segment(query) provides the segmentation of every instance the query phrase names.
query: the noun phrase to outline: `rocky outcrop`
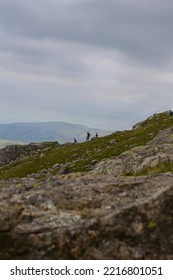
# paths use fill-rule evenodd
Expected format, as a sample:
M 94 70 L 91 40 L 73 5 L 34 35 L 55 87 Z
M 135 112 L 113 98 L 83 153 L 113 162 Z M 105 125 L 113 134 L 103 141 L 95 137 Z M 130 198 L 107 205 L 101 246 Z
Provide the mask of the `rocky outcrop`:
M 36 180 L 29 178 L 1 181 L 0 204 L 0 259 L 96 259 L 173 259 L 173 174 L 166 174 L 149 177 L 117 177 L 87 175 L 74 180 L 60 179 L 60 177 L 49 177 L 41 181 Z
M 34 154 L 39 152 L 43 153 L 47 151 L 51 148 L 52 145 L 58 145 L 58 142 L 44 142 L 40 143 L 32 143 L 24 145 L 10 145 L 2 149 L 0 149 L 0 165 L 4 165 L 8 164 L 17 159 Z
M 142 146 L 136 147 L 123 153 L 116 157 L 108 159 L 98 162 L 94 167 L 91 173 L 96 174 L 111 174 L 115 176 L 134 174 L 148 167 L 154 167 L 163 162 L 168 163 L 173 161 L 173 127 L 161 131 L 158 135 L 148 142 L 146 146 Z
M 171 127 L 167 129 L 161 131 L 158 135 L 148 142 L 148 145 L 155 145 L 164 143 L 173 144 L 173 127 Z
M 140 146 L 127 151 L 114 158 L 107 159 L 99 162 L 99 163 L 95 165 L 91 173 L 96 174 L 111 174 L 115 176 L 119 176 L 124 174 L 128 175 L 129 174 L 135 174 L 135 173 L 140 171 L 145 168 L 157 166 L 159 163 L 164 162 L 168 162 L 173 161 L 173 144 L 161 144 L 159 145 L 154 145 Z

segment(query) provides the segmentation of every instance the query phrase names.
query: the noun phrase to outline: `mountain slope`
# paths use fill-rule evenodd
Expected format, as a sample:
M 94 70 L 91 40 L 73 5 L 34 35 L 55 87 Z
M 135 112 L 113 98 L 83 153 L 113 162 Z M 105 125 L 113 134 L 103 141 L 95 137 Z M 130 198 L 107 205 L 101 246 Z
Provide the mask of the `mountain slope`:
M 51 143 L 47 143 L 47 152 L 44 151 L 40 148 L 39 152 L 33 154 L 29 154 L 21 158 L 19 157 L 17 161 L 12 162 L 6 166 L 2 166 L 0 169 L 0 178 L 20 177 L 24 177 L 29 174 L 41 172 L 41 176 L 47 172 L 54 174 L 59 174 L 73 172 L 85 172 L 91 170 L 95 164 L 103 160 L 118 156 L 124 152 L 139 146 L 144 146 L 157 135 L 166 128 L 173 126 L 173 117 L 169 117 L 169 115 L 165 113 L 159 113 L 161 114 L 154 115 L 143 122 L 138 128 L 127 131 L 118 131 L 110 135 L 104 137 L 100 137 L 91 141 L 68 145 L 55 145 Z
M 79 143 L 85 140 L 87 131 L 91 133 L 92 137 L 95 136 L 96 132 L 101 136 L 107 135 L 111 133 L 111 131 L 98 129 L 90 128 L 86 126 L 78 124 L 72 124 L 64 122 L 36 122 L 32 123 L 20 123 L 4 124 L 0 124 L 0 139 L 22 142 L 27 143 L 33 142 L 54 141 L 58 141 L 59 143 L 72 142 L 75 137 Z
M 94 259 L 142 259 L 173 259 L 173 206 L 172 202 L 173 198 L 173 118 L 164 112 L 153 116 L 142 122 L 129 131 L 121 131 L 83 143 L 61 145 L 57 142 L 32 143 L 25 145 L 12 145 L 0 150 L 0 179 L 4 178 L 5 180 L 0 180 L 0 223 L 1 227 L 0 234 L 1 246 L 0 259 L 47 259 Z M 132 167 L 132 174 L 135 168 L 140 168 L 145 159 L 158 159 L 165 159 L 162 163 L 166 169 L 153 168 L 153 173 L 172 171 L 168 174 L 160 174 L 151 176 L 115 176 L 115 169 L 112 175 L 103 175 L 105 168 L 100 175 L 93 174 L 95 167 L 107 161 L 111 162 L 112 169 L 122 162 L 122 166 L 129 175 L 129 166 Z M 146 175 L 151 174 L 147 170 Z

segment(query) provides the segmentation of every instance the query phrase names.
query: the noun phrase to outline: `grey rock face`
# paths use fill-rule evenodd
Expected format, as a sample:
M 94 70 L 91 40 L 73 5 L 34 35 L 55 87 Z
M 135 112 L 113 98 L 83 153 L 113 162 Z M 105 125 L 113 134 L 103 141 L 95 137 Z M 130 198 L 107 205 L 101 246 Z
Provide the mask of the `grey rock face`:
M 173 175 L 169 174 L 149 177 L 121 177 L 117 178 L 108 176 L 99 176 L 89 175 L 72 180 L 63 180 L 58 177 L 49 177 L 46 179 L 38 181 L 32 178 L 1 181 L 0 202 L 0 259 L 173 259 Z
M 171 127 L 162 131 L 154 138 L 150 141 L 149 140 L 148 145 L 153 145 L 160 144 L 164 143 L 173 144 L 173 127 Z
M 129 174 L 133 173 L 134 174 L 139 171 L 145 168 L 157 166 L 160 162 L 169 162 L 173 161 L 173 127 L 168 128 L 162 131 L 154 138 L 148 142 L 146 146 L 140 146 L 127 151 L 114 158 L 109 159 L 101 161 L 97 164 L 96 164 L 91 172 L 94 174 L 111 174 L 115 176 L 119 176 L 125 174 Z
M 44 142 L 40 143 L 34 143 L 23 145 L 10 145 L 2 149 L 0 149 L 0 165 L 5 165 L 15 160 L 35 153 L 36 152 L 41 151 L 43 156 L 43 152 L 47 151 L 50 147 L 49 144 L 53 143 L 58 145 L 58 142 Z
M 125 152 L 114 158 L 104 160 L 95 165 L 92 171 L 90 171 L 94 174 L 111 174 L 115 176 L 119 176 L 124 174 L 133 173 L 140 171 L 144 168 L 149 167 L 153 167 L 157 165 L 161 162 L 166 162 L 173 161 L 173 144 L 161 144 L 159 145 L 153 145 L 141 146 L 137 147 Z

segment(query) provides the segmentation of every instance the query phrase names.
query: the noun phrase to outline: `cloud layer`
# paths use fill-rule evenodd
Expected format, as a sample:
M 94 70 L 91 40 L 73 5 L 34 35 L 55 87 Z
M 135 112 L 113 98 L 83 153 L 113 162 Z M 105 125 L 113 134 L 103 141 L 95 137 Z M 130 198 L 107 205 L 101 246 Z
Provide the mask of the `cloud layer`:
M 173 39 L 172 35 L 173 19 L 172 15 L 173 3 L 167 0 L 147 0 L 143 2 L 136 0 L 34 0 L 26 1 L 18 0 L 0 0 L 0 62 L 1 117 L 0 122 L 31 121 L 43 121 L 52 120 L 82 123 L 90 126 L 117 130 L 128 128 L 135 122 L 156 112 L 170 109 L 173 104 L 172 97 L 173 75 Z

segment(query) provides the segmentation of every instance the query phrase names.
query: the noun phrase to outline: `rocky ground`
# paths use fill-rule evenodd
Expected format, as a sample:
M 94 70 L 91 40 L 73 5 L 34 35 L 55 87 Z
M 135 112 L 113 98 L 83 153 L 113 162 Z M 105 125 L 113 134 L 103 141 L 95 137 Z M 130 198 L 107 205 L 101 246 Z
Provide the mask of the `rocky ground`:
M 58 142 L 43 142 L 41 143 L 32 143 L 24 145 L 18 145 L 20 144 L 6 146 L 5 148 L 1 149 L 0 150 L 0 166 L 6 165 L 12 163 L 14 163 L 14 161 L 18 161 L 25 157 L 40 153 L 42 155 L 44 155 L 44 153 L 50 150 L 52 146 L 57 146 L 59 145 Z
M 146 120 L 134 126 L 131 132 L 116 133 L 109 137 L 77 145 L 60 145 L 56 142 L 34 143 L 27 145 L 18 145 L 10 146 L 0 150 L 0 172 L 1 176 L 0 185 L 0 259 L 29 259 L 33 260 L 74 259 L 173 259 L 173 165 L 173 134 L 172 119 L 166 113 L 159 115 L 154 115 Z M 156 167 L 162 162 L 169 165 L 165 173 L 149 176 L 131 176 L 146 168 Z M 86 167 L 85 172 L 80 170 L 80 165 L 85 161 Z M 77 172 L 70 172 L 74 164 L 78 167 Z M 119 153 L 112 153 L 114 149 L 118 149 Z M 21 177 L 23 178 L 5 179 L 11 177 Z M 100 153 L 101 157 L 95 157 Z
M 117 176 L 123 175 L 134 174 L 148 167 L 154 167 L 163 162 L 166 163 L 173 162 L 173 127 L 168 128 L 162 131 L 155 137 L 144 146 L 139 146 L 124 152 L 116 157 L 100 161 L 94 167 L 92 173 L 95 174 L 109 174 Z
M 58 176 L 51 176 L 41 180 L 35 179 L 31 177 L 21 179 L 1 180 L 0 203 L 0 259 L 173 259 L 173 174 L 166 174 L 153 176 L 139 177 L 126 177 L 100 176 L 89 174 L 84 176 L 78 176 L 74 179 L 63 179 Z
M 145 168 L 150 167 L 154 167 L 161 163 L 162 162 L 172 162 L 173 160 L 173 144 L 160 144 L 156 146 L 150 145 L 137 147 L 123 153 L 121 155 L 114 158 L 108 159 L 101 161 L 94 166 L 92 173 L 95 174 L 109 174 L 117 176 L 124 175 L 135 174 L 140 171 L 141 171 Z

